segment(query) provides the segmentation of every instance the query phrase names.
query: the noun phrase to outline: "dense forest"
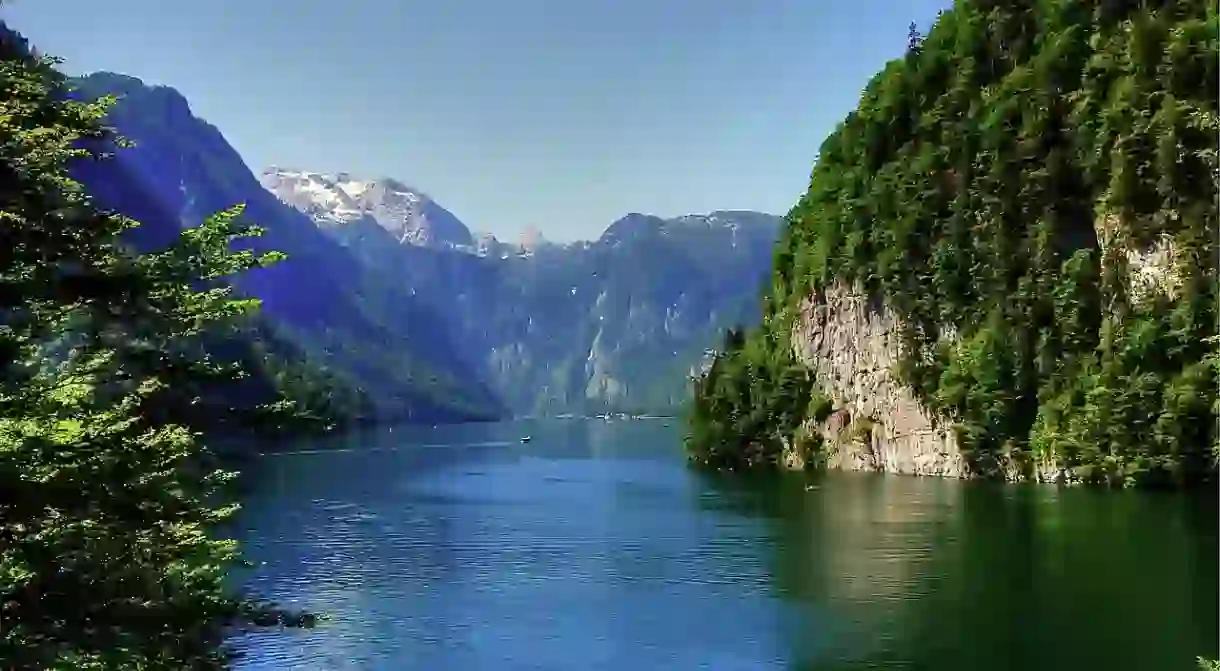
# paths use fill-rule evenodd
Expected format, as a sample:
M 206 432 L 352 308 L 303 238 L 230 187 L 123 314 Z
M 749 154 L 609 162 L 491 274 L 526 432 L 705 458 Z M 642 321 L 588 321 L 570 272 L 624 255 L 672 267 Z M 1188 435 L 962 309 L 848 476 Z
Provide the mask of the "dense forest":
M 960 0 L 922 36 L 913 26 L 905 56 L 888 64 L 867 86 L 858 105 L 820 148 L 808 190 L 788 214 L 760 329 L 733 335 L 708 371 L 696 381 L 688 446 L 693 460 L 722 467 L 777 463 L 788 445 L 818 459 L 820 436 L 800 432 L 830 412 L 818 383 L 795 361 L 791 333 L 803 300 L 819 301 L 832 286 L 856 286 L 901 317 L 901 365 L 893 372 L 930 412 L 950 425 L 973 475 L 1030 477 L 1045 463 L 1064 468 L 1072 480 L 1126 484 L 1191 484 L 1214 474 L 1218 443 L 1217 269 L 1220 22 L 1215 3 L 1196 0 L 1078 2 L 1051 0 L 1030 3 Z
M 17 669 L 208 669 L 228 666 L 223 636 L 235 626 L 309 623 L 310 618 L 246 600 L 226 586 L 226 571 L 240 561 L 234 544 L 214 532 L 236 509 L 226 497 L 232 474 L 217 469 L 198 436 L 224 417 L 247 426 L 290 426 L 304 414 L 313 424 L 330 422 L 326 375 L 271 349 L 274 338 L 255 347 L 257 302 L 236 295 L 226 279 L 278 262 L 279 256 L 242 251 L 240 242 L 260 233 L 243 222 L 238 209 L 218 213 L 199 226 L 183 231 L 175 244 L 155 252 L 136 254 L 123 239 L 138 223 L 98 209 L 68 171 L 71 163 L 103 160 L 114 139 L 102 124 L 106 104 L 74 101 L 53 60 L 35 57 L 18 36 L 0 29 L 0 218 L 4 237 L 0 262 L 0 666 Z

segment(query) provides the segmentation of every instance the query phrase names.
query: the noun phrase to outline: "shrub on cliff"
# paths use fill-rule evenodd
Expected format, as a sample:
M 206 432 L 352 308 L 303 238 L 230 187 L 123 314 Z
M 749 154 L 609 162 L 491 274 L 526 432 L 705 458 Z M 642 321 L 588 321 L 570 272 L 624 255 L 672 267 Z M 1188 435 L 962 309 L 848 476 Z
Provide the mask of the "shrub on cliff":
M 793 449 L 792 441 L 808 411 L 811 397 L 816 395 L 809 372 L 795 362 L 788 347 L 767 339 L 765 334 L 759 333 L 748 339 L 740 329 L 732 329 L 727 332 L 723 347 L 706 372 L 695 381 L 696 392 L 687 418 L 691 429 L 687 439 L 688 452 L 694 461 L 711 467 L 726 468 L 779 463 L 786 445 Z
M 789 214 L 789 227 L 779 246 L 764 331 L 786 330 L 800 298 L 834 283 L 859 283 L 902 316 L 905 353 L 900 375 L 930 409 L 954 423 L 967 461 L 978 475 L 995 475 L 1008 466 L 1031 474 L 1036 464 L 1056 464 L 1080 480 L 1116 483 L 1191 483 L 1215 473 L 1210 451 L 1216 440 L 1216 349 L 1207 339 L 1216 329 L 1217 196 L 1220 34 L 1215 3 L 1047 0 L 1037 3 L 961 0 L 940 15 L 926 37 L 913 34 L 906 56 L 890 63 L 868 84 L 858 107 L 822 145 L 808 191 Z

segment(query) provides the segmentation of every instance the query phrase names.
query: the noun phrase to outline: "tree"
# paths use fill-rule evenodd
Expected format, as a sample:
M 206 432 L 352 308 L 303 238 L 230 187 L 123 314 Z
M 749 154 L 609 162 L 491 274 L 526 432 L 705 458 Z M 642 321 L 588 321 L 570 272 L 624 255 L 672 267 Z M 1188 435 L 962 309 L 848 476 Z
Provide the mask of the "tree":
M 229 251 L 235 239 L 258 232 L 238 225 L 239 210 L 222 213 L 184 234 L 176 246 L 155 254 L 137 256 L 123 247 L 120 235 L 136 223 L 96 208 L 66 170 L 73 161 L 100 160 L 113 139 L 101 123 L 107 102 L 83 103 L 71 100 L 53 60 L 34 57 L 20 38 L 0 23 L 0 225 L 5 243 L 0 252 L 0 666 L 7 668 L 144 669 L 226 668 L 230 657 L 222 642 L 229 627 L 271 623 L 308 624 L 311 618 L 243 598 L 225 586 L 226 571 L 239 560 L 235 543 L 214 537 L 218 526 L 237 509 L 224 501 L 233 474 L 213 469 L 196 434 L 176 422 L 173 398 L 192 397 L 200 380 L 238 377 L 241 371 L 199 355 L 199 340 L 209 328 L 232 321 L 256 307 L 255 301 L 235 299 L 225 277 L 275 262 L 276 256 Z

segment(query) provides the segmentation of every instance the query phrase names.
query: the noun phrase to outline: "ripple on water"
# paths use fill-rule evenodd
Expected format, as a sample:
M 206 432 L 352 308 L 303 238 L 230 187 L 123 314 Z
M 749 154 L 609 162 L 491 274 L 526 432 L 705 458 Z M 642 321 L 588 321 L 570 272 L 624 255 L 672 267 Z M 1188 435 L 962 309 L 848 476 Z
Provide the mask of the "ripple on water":
M 1167 501 L 970 486 L 944 481 L 835 474 L 813 483 L 694 476 L 682 463 L 674 428 L 567 424 L 556 430 L 538 422 L 525 430 L 492 426 L 452 429 L 465 443 L 419 432 L 418 444 L 264 460 L 245 512 L 248 555 L 270 565 L 250 576 L 249 587 L 288 605 L 308 606 L 332 617 L 315 631 L 250 635 L 236 642 L 250 653 L 239 669 L 629 669 L 910 668 L 1072 671 L 1082 668 L 1189 668 L 1194 654 L 1220 654 L 1216 640 L 1218 575 L 1214 512 L 1194 519 Z M 523 433 L 535 436 L 529 445 L 495 439 Z

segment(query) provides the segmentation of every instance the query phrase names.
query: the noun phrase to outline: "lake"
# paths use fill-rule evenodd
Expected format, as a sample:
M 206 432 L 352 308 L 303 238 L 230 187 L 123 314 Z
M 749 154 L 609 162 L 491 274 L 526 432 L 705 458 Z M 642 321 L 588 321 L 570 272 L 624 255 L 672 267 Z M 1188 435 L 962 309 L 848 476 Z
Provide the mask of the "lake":
M 239 525 L 249 559 L 267 563 L 246 576 L 253 592 L 330 616 L 314 630 L 252 634 L 236 641 L 245 656 L 238 669 L 429 669 L 705 669 L 1156 670 L 1194 669 L 1195 655 L 1220 655 L 1220 552 L 1216 494 L 1103 491 L 852 473 L 765 475 L 704 474 L 685 467 L 678 420 L 619 421 L 555 420 L 427 428 L 395 427 L 281 447 L 294 451 L 261 458 L 246 467 L 248 491 Z

